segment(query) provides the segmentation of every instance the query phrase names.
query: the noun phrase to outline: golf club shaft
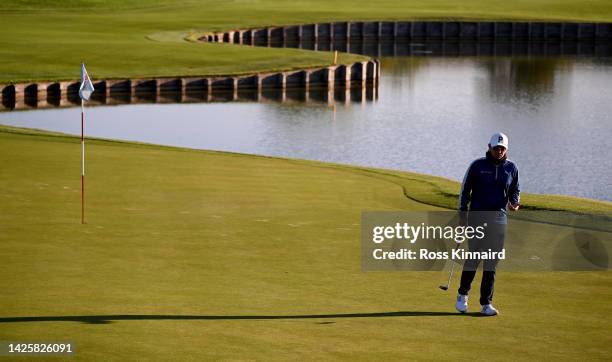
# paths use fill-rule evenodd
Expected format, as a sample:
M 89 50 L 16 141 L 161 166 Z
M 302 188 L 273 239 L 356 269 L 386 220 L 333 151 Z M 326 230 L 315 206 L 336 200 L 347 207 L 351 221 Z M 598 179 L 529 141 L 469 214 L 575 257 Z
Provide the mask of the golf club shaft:
M 448 281 L 446 286 L 447 288 L 447 290 L 450 286 L 451 281 L 454 269 L 454 263 L 451 259 L 451 266 Z
M 446 289 L 448 289 L 450 286 L 454 269 L 454 263 L 451 257 L 451 266 L 448 280 L 446 285 Z M 460 248 L 462 244 L 458 243 L 455 249 L 456 250 Z

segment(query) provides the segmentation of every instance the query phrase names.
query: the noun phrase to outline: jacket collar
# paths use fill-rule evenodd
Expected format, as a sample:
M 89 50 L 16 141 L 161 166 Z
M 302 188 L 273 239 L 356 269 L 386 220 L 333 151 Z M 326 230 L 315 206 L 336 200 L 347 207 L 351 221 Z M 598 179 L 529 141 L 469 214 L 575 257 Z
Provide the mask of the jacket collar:
M 506 163 L 507 161 L 507 154 L 500 160 L 495 159 L 490 153 L 488 150 L 486 153 L 486 159 L 493 164 L 497 166 L 498 165 L 502 165 Z

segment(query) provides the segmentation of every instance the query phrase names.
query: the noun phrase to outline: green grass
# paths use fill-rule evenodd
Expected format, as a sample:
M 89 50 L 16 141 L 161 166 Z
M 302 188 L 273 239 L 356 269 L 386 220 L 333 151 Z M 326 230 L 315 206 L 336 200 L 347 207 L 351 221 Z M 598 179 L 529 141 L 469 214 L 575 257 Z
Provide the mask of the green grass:
M 457 193 L 458 185 L 448 180 L 403 172 L 357 168 L 327 163 L 99 140 L 87 142 L 87 225 L 80 225 L 80 145 L 77 137 L 4 127 L 0 128 L 0 153 L 3 161 L 0 176 L 0 340 L 71 340 L 76 343 L 78 360 L 332 359 L 370 360 L 405 359 L 556 359 L 607 360 L 612 350 L 609 340 L 612 288 L 611 272 L 537 273 L 499 273 L 495 300 L 503 315 L 487 319 L 453 314 L 454 291 L 444 293 L 436 289 L 446 275 L 438 272 L 360 272 L 360 214 L 362 210 L 433 210 L 438 208 L 407 198 L 422 194 L 428 203 L 444 205 L 448 193 Z M 612 209 L 611 203 L 573 199 L 575 207 L 593 211 Z M 567 199 L 548 196 L 547 201 L 567 206 Z M 533 207 L 546 207 L 535 199 Z M 18 321 L 9 317 L 31 318 Z
M 73 340 L 77 345 L 77 360 L 342 359 L 507 359 L 510 355 L 523 359 L 608 359 L 612 349 L 609 342 L 611 279 L 610 272 L 540 273 L 499 273 L 496 302 L 503 315 L 488 320 L 456 315 L 452 308 L 454 292 L 443 293 L 435 287 L 445 279 L 443 273 L 363 273 L 360 269 L 360 216 L 362 210 L 432 210 L 456 207 L 458 183 L 446 179 L 399 171 L 352 167 L 318 162 L 185 149 L 103 140 L 87 141 L 87 225 L 80 225 L 80 145 L 76 137 L 0 126 L 0 290 L 0 340 Z M 195 44 L 182 40 L 189 33 L 254 26 L 340 20 L 425 19 L 489 19 L 611 21 L 612 5 L 605 1 L 382 1 L 378 2 L 320 1 L 105 1 L 1 1 L 0 22 L 6 30 L 0 33 L 0 82 L 77 79 L 79 62 L 85 60 L 93 78 L 236 74 L 328 65 L 331 61 L 330 53 L 285 49 L 268 49 L 216 44 Z M 525 195 L 526 208 L 580 212 L 611 212 L 611 202 L 547 195 Z M 364 59 L 356 55 L 341 54 L 341 63 Z
M 457 19 L 574 21 L 612 21 L 612 3 L 604 0 L 584 1 L 561 0 L 475 1 L 432 0 L 408 1 L 385 0 L 381 1 L 281 1 L 277 0 L 197 1 L 144 0 L 40 1 L 8 0 L 0 2 L 0 22 L 5 30 L 0 33 L 0 82 L 77 79 L 79 75 L 79 62 L 85 61 L 93 79 L 133 77 L 239 74 L 330 65 L 332 57 L 329 53 L 292 49 L 272 49 L 222 44 L 196 44 L 182 40 L 190 33 L 202 31 L 221 30 L 278 24 L 289 24 L 344 20 Z M 341 54 L 338 62 L 345 63 L 365 59 L 358 55 Z

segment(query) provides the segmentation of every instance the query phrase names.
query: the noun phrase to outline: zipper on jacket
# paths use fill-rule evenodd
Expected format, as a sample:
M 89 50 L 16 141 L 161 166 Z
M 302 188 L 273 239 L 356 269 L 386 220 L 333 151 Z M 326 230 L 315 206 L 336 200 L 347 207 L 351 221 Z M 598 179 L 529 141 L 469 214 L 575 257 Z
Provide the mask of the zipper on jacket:
M 498 167 L 500 166 L 496 165 L 495 168 L 496 168 L 495 175 L 495 180 L 497 180 L 498 174 Z

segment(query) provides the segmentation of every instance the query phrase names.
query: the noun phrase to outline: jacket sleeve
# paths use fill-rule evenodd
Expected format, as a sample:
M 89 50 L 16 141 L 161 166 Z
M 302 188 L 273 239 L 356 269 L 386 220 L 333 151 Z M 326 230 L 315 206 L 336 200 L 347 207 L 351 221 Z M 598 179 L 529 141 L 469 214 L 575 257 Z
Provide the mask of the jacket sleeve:
M 510 186 L 509 191 L 509 200 L 512 205 L 517 205 L 520 201 L 520 190 L 519 175 L 518 168 L 515 168 L 515 170 L 513 174 L 513 179 Z
M 471 200 L 471 194 L 474 183 L 474 175 L 473 177 L 475 165 L 474 161 L 468 168 L 466 172 L 463 180 L 461 189 L 459 197 L 459 211 L 468 211 L 468 205 Z

